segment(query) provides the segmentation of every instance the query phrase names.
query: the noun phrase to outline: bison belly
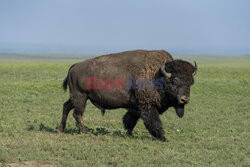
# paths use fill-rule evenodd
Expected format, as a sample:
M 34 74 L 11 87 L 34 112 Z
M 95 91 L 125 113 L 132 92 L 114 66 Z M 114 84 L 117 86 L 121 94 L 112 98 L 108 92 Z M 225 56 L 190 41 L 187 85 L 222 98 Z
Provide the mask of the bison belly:
M 88 93 L 88 98 L 94 103 L 99 106 L 106 109 L 127 108 L 135 108 L 136 103 L 133 91 L 135 91 L 126 87 L 126 81 L 127 77 L 133 77 L 131 73 L 127 70 L 126 66 L 122 66 L 123 62 L 117 62 L 113 64 L 109 61 L 108 63 L 105 61 L 100 61 L 103 59 L 98 59 L 91 62 L 87 61 L 74 67 L 80 71 L 75 71 L 75 75 L 77 75 L 78 85 L 82 91 Z
M 129 92 L 125 90 L 107 89 L 103 89 L 99 90 L 95 89 L 96 90 L 91 90 L 88 95 L 88 96 L 92 102 L 103 108 L 107 109 L 126 108 L 136 108 L 136 104 L 134 96 L 130 95 L 130 93 Z

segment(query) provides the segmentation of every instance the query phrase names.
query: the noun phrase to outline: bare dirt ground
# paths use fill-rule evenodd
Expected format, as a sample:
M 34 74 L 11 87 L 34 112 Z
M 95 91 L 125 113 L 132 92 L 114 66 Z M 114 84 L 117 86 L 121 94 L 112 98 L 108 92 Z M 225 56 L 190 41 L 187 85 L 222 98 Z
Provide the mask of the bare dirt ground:
M 0 167 L 54 167 L 50 161 L 42 160 L 37 161 L 35 160 L 33 161 L 19 162 L 7 164 L 1 164 L 0 162 Z

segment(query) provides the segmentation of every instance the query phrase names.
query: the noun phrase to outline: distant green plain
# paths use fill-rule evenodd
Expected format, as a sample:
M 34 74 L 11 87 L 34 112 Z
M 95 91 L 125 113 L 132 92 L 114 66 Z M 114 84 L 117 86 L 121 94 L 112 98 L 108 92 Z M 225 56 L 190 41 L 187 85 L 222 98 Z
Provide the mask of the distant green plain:
M 173 109 L 169 109 L 160 117 L 169 142 L 163 143 L 154 139 L 146 130 L 141 119 L 135 128 L 133 138 L 126 138 L 121 119 L 125 113 L 125 109 L 108 110 L 103 118 L 100 111 L 89 102 L 88 103 L 83 118 L 89 134 L 78 134 L 78 129 L 71 113 L 69 116 L 65 133 L 57 134 L 55 129 L 61 121 L 62 106 L 69 95 L 62 90 L 61 85 L 71 64 L 81 60 L 0 60 L 0 164 L 4 165 L 14 162 L 22 162 L 34 160 L 48 160 L 56 166 L 178 166 L 182 167 L 189 166 L 250 166 L 250 58 L 246 58 L 211 60 L 198 60 L 198 73 L 195 79 L 195 83 L 191 89 L 191 102 L 187 105 L 185 114 L 182 119 L 178 118 Z

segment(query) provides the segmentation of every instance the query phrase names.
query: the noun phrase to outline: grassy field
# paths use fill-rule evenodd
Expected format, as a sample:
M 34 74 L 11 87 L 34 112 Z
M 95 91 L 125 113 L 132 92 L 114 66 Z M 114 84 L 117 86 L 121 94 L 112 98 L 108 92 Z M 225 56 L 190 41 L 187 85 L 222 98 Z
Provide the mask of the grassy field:
M 163 143 L 156 140 L 149 134 L 140 120 L 135 129 L 133 138 L 125 138 L 121 118 L 126 113 L 124 109 L 106 111 L 105 117 L 101 117 L 101 112 L 88 102 L 83 118 L 89 132 L 87 135 L 79 134 L 72 114 L 69 115 L 65 134 L 57 134 L 55 130 L 61 119 L 62 105 L 68 97 L 68 93 L 64 93 L 61 87 L 62 82 L 70 65 L 79 60 L 0 60 L 0 164 L 5 165 L 13 162 L 17 163 L 34 160 L 46 160 L 55 166 L 181 166 L 250 166 L 250 58 L 231 60 L 202 60 L 197 62 L 199 67 L 194 86 L 191 89 L 191 102 L 187 105 L 185 115 L 182 119 L 178 118 L 173 109 L 168 110 L 161 117 L 169 143 Z

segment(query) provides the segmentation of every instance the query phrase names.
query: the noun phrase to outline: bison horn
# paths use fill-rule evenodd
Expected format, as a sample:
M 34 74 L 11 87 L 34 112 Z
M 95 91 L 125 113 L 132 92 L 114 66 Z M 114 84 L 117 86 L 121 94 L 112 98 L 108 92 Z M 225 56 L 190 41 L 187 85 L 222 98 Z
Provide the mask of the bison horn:
M 197 61 L 194 61 L 195 65 L 193 74 L 191 75 L 195 76 L 197 72 L 197 67 L 198 69 L 196 62 Z
M 165 70 L 165 63 L 161 68 L 161 73 L 168 78 L 172 77 L 171 76 L 171 73 L 167 73 Z

